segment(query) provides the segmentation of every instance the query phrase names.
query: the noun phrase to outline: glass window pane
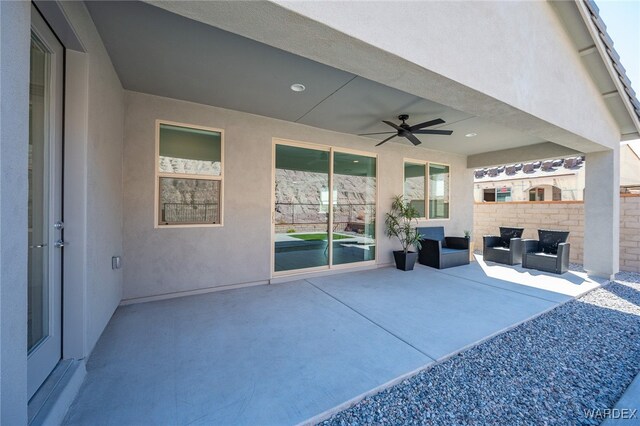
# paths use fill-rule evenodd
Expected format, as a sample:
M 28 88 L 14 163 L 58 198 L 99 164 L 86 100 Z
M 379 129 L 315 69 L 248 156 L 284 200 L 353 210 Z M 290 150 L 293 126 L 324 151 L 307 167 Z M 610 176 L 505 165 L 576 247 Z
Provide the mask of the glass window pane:
M 376 159 L 372 157 L 336 152 L 334 158 L 333 189 L 334 193 L 333 214 L 333 264 L 341 264 L 365 261 L 375 260 L 375 220 L 376 198 Z
M 417 209 L 420 214 L 420 217 L 425 217 L 425 164 L 405 163 L 404 168 L 404 195 L 406 200 Z
M 495 202 L 496 200 L 496 192 L 494 188 L 490 189 L 484 189 L 484 196 L 483 200 L 486 202 Z
M 499 202 L 507 202 L 511 201 L 511 188 L 502 187 L 501 188 L 497 188 L 496 193 L 496 201 Z
M 159 157 L 159 173 L 172 173 L 217 176 L 221 176 L 221 134 L 218 132 L 177 126 L 165 124 L 160 124 Z
M 429 218 L 432 219 L 449 218 L 449 182 L 450 178 L 449 171 L 449 166 L 436 164 L 429 164 Z
M 328 246 L 329 176 L 329 152 L 284 145 L 276 145 L 275 195 L 275 271 L 285 271 L 324 266 L 328 266 L 329 261 Z
M 162 225 L 179 224 L 220 224 L 220 191 L 221 181 L 217 180 L 188 179 L 180 178 L 170 178 L 160 177 L 159 182 L 160 199 L 158 223 Z

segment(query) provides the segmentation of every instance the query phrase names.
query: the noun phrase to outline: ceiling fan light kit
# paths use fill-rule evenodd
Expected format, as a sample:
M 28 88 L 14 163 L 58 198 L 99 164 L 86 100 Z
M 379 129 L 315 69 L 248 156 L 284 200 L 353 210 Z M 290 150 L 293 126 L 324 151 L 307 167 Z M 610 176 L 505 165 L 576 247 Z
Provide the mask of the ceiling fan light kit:
M 379 132 L 375 133 L 359 134 L 359 136 L 365 136 L 385 134 L 392 134 L 391 136 L 376 144 L 377 147 L 396 137 L 404 137 L 410 141 L 415 146 L 416 146 L 422 143 L 414 134 L 446 135 L 451 135 L 454 131 L 448 130 L 425 129 L 424 128 L 446 123 L 445 121 L 439 118 L 421 123 L 411 126 L 406 123 L 410 116 L 406 114 L 402 114 L 397 117 L 403 122 L 397 125 L 389 121 L 383 120 L 382 122 L 395 129 L 396 132 Z

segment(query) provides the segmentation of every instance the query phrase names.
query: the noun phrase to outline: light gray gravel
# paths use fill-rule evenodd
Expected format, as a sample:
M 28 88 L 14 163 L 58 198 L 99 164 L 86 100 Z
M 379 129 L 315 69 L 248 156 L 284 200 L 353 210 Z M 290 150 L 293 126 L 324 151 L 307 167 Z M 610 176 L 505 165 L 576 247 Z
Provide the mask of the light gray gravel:
M 584 410 L 612 408 L 640 369 L 640 274 L 620 273 L 616 280 L 581 297 L 423 371 L 401 383 L 365 399 L 322 423 L 326 425 L 400 424 L 467 425 L 497 424 L 502 425 L 541 424 L 558 425 L 599 424 L 600 420 L 587 417 Z

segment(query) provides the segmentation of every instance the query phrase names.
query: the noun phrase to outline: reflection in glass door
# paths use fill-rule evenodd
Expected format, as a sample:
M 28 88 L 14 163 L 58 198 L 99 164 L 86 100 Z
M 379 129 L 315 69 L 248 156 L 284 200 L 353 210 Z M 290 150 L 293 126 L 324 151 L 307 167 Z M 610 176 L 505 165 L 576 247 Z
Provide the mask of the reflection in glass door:
M 46 66 L 48 61 L 48 56 L 37 36 L 33 35 L 31 43 L 30 108 L 30 115 L 28 187 L 28 242 L 29 246 L 28 267 L 28 350 L 31 351 L 42 339 L 48 335 L 49 322 L 48 289 L 47 283 L 49 272 L 49 248 L 48 228 L 46 224 L 49 208 L 49 190 L 46 174 L 49 143 L 47 141 L 45 117 L 48 109 L 45 94 L 45 82 L 48 78 Z
M 62 222 L 54 226 L 54 222 L 61 219 L 62 165 L 62 107 L 63 51 L 62 47 L 37 11 L 32 5 L 32 31 L 30 57 L 29 136 L 28 186 L 28 298 L 27 339 L 28 371 L 27 384 L 29 398 L 33 395 L 53 369 L 61 358 L 61 274 Z
M 376 199 L 376 158 L 348 153 L 334 152 L 333 172 L 332 179 L 334 196 L 332 226 L 334 230 L 332 248 L 332 265 L 375 260 L 375 221 Z
M 286 144 L 275 144 L 274 264 L 274 273 L 290 271 L 316 269 L 326 269 L 332 266 L 375 260 L 376 161 L 375 157 L 336 151 L 330 148 L 312 148 Z
M 325 151 L 278 144 L 275 148 L 275 199 L 274 272 L 323 267 L 329 267 L 328 227 L 328 208 L 331 196 L 329 192 L 329 152 Z

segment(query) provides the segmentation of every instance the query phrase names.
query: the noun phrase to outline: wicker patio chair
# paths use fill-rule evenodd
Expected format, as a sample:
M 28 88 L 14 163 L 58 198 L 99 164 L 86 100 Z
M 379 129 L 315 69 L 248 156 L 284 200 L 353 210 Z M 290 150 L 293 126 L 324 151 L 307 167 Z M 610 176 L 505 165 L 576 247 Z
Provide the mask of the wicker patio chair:
M 567 272 L 569 268 L 569 261 L 570 245 L 567 241 L 569 235 L 569 231 L 538 230 L 539 240 L 523 240 L 524 253 L 522 259 L 522 266 L 525 268 L 533 269 L 560 274 Z
M 499 227 L 500 231 L 500 236 L 496 236 L 488 235 L 483 237 L 483 260 L 490 261 L 510 265 L 518 264 L 522 262 L 523 247 L 521 238 L 524 228 L 503 227 Z

